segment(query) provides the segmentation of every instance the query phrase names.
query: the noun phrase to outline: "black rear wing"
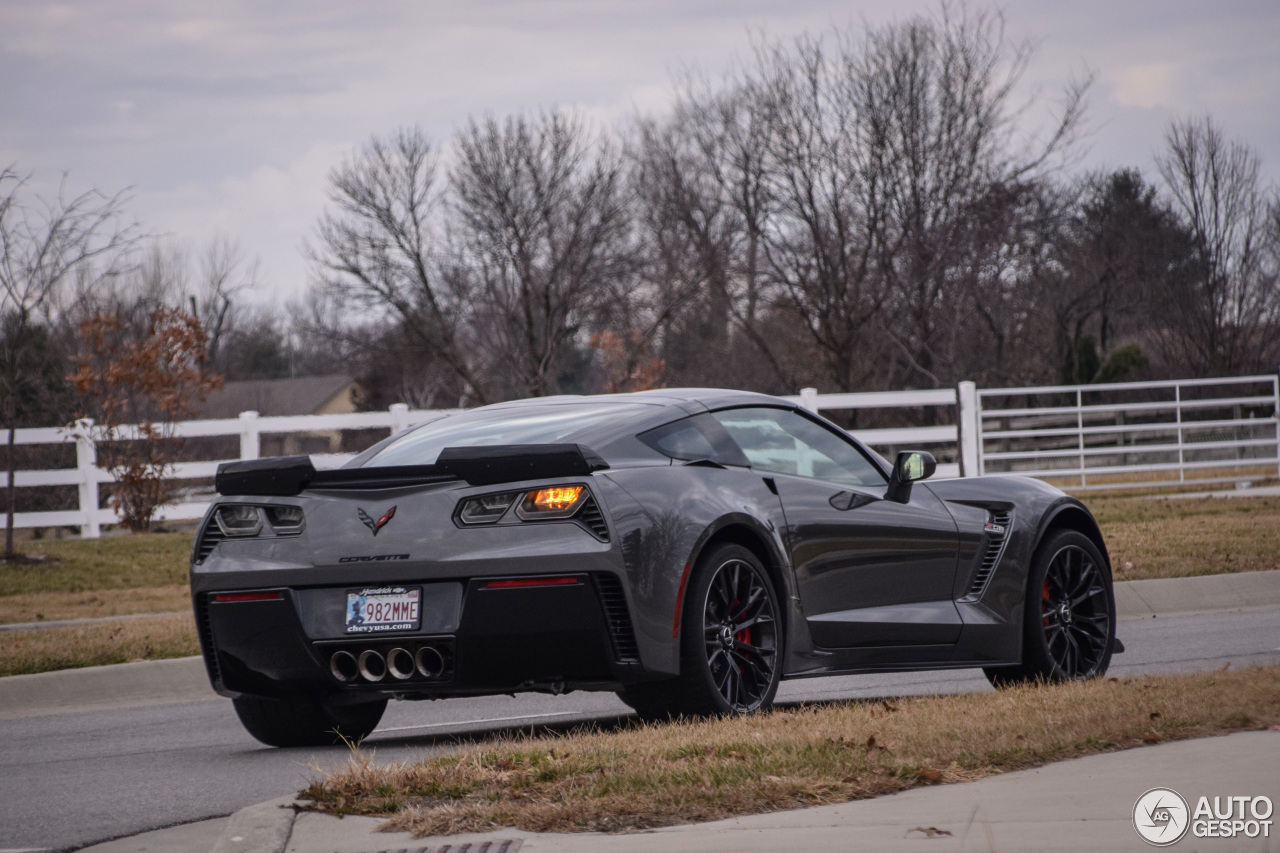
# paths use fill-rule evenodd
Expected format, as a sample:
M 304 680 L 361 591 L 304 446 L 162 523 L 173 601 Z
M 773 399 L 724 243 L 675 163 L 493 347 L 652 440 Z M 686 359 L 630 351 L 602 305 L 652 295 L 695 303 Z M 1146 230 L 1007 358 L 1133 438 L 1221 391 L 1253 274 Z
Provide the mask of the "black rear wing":
M 521 481 L 586 475 L 610 466 L 590 448 L 575 444 L 548 444 L 544 445 L 502 445 L 444 448 L 433 465 L 344 468 L 316 470 L 309 456 L 292 456 L 223 463 L 216 469 L 215 488 L 223 496 L 293 496 L 309 489 L 384 489 L 464 480 L 471 485 L 488 485 Z

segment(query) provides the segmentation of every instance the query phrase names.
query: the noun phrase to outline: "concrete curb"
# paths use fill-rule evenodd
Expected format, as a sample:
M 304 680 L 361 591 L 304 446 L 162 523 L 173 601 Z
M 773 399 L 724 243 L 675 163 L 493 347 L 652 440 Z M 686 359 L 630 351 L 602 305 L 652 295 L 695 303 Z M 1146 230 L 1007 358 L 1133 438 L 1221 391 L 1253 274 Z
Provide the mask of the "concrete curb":
M 212 848 L 211 853 L 283 853 L 288 843 L 297 812 L 291 807 L 296 799 L 292 794 L 244 808 L 234 813 L 219 839 Z
M 1251 609 L 1280 608 L 1280 571 L 1268 571 L 1179 578 L 1140 580 L 1115 584 L 1117 617 L 1121 620 Z
M 187 702 L 218 698 L 209 685 L 204 663 L 200 656 L 168 660 L 140 662 L 0 678 L 0 720 L 42 715 Z M 1183 578 L 1130 581 L 1116 584 L 1117 617 L 1121 620 L 1280 607 L 1280 570 Z
M 202 657 L 189 657 L 167 660 L 129 663 L 0 678 L 0 720 L 45 715 L 196 701 L 218 697 L 210 685 Z
M 506 828 L 489 832 L 415 838 L 407 833 L 380 831 L 384 818 L 342 817 L 306 812 L 297 815 L 286 848 L 291 853 L 363 853 L 417 850 L 424 853 L 513 851 L 517 846 L 522 853 L 667 853 L 696 850 L 705 853 L 752 853 L 779 850 L 842 853 L 853 850 L 906 851 L 1034 850 L 1039 851 L 1131 851 L 1145 848 L 1133 822 L 1134 800 L 1155 785 L 1172 787 L 1193 804 L 1198 796 L 1230 791 L 1278 798 L 1280 789 L 1273 769 L 1280 760 L 1280 733 L 1251 731 L 1086 756 L 960 783 L 917 787 L 899 793 L 831 805 L 747 815 L 707 823 L 670 826 L 642 832 L 604 835 L 597 833 L 533 833 Z M 1270 846 L 1263 839 L 1201 840 L 1188 835 L 1177 848 L 1201 850 L 1274 850 L 1274 830 Z M 277 847 L 238 849 L 235 853 L 281 853 Z

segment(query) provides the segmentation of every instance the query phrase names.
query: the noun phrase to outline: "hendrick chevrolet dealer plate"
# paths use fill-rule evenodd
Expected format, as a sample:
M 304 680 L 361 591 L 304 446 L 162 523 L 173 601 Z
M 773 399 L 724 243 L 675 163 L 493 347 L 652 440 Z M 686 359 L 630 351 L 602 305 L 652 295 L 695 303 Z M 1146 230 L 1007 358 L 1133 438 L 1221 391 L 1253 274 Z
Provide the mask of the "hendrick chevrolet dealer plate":
M 408 630 L 416 630 L 420 627 L 422 608 L 422 591 L 420 587 L 381 587 L 347 590 L 346 633 L 350 634 Z

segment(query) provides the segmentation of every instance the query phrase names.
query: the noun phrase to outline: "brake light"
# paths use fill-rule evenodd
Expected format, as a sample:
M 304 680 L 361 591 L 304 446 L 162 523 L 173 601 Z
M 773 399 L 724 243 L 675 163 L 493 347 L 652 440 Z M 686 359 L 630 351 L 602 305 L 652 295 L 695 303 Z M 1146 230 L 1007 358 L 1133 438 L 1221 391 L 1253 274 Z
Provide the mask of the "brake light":
M 508 588 L 554 586 L 570 585 L 579 584 L 581 579 L 574 577 L 566 577 L 544 578 L 530 578 L 495 580 L 488 581 L 485 585 L 486 588 Z
M 254 592 L 240 593 L 218 594 L 214 595 L 214 601 L 219 603 L 234 602 L 280 600 L 283 598 L 283 594 L 277 590 L 272 592 Z

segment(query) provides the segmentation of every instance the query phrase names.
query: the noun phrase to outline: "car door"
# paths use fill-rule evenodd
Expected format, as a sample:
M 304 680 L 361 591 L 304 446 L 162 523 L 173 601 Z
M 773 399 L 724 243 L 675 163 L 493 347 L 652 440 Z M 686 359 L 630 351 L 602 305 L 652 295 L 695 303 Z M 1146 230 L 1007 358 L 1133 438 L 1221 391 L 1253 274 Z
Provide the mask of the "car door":
M 733 408 L 712 413 L 747 456 L 753 469 L 772 478 L 782 503 L 788 544 L 806 620 L 815 643 L 825 648 L 953 643 L 959 636 L 962 623 L 952 599 L 958 552 L 958 529 L 944 505 L 927 488 L 915 486 L 905 504 L 886 499 L 887 479 L 879 467 L 847 436 L 798 412 L 778 407 Z

